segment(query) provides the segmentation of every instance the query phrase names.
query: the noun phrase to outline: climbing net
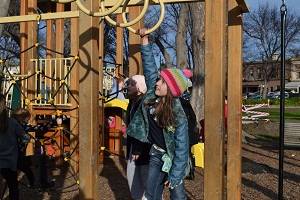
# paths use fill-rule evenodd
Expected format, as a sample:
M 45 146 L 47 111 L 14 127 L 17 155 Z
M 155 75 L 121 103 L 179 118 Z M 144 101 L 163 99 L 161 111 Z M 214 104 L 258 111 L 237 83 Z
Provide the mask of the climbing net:
M 50 49 L 38 43 L 36 43 L 24 51 L 20 52 L 19 56 L 24 53 L 34 48 L 43 49 L 63 56 L 63 58 L 43 59 L 39 58 L 30 60 L 34 63 L 35 70 L 26 74 L 15 74 L 11 72 L 11 67 L 8 61 L 14 57 L 9 57 L 4 59 L 0 59 L 0 65 L 2 70 L 1 79 L 2 92 L 8 97 L 12 89 L 16 89 L 20 93 L 21 97 L 18 100 L 21 107 L 27 108 L 32 105 L 37 106 L 51 106 L 53 111 L 48 115 L 55 116 L 55 119 L 70 118 L 75 118 L 78 124 L 78 116 L 71 116 L 70 111 L 79 109 L 79 100 L 74 96 L 70 87 L 70 82 L 72 70 L 74 70 L 76 62 L 78 62 L 79 58 L 78 56 L 68 55 Z M 52 131 L 48 131 L 43 137 L 39 137 L 35 134 L 31 134 L 31 143 L 40 144 L 44 152 L 50 157 L 55 157 L 57 156 L 55 152 L 61 152 L 60 157 L 61 155 L 66 162 L 78 163 L 78 160 L 74 160 L 73 156 L 78 150 L 79 139 L 77 134 L 75 134 L 67 128 L 57 125 L 55 126 L 49 118 L 49 122 L 45 126 L 50 127 Z M 116 98 L 121 89 L 118 89 L 113 93 L 106 92 L 112 89 L 113 80 L 118 76 L 125 76 L 121 74 L 117 74 L 117 70 L 121 65 L 116 64 L 116 67 L 105 67 L 103 80 L 104 90 L 99 92 L 99 100 L 106 102 Z M 71 169 L 72 176 L 78 185 L 78 173 L 75 169 Z M 68 104 L 61 104 L 58 99 L 62 97 L 62 92 L 64 97 L 68 99 Z M 28 82 L 34 82 L 35 88 L 35 92 L 32 96 L 29 91 L 32 90 Z M 54 66 L 47 70 L 47 66 L 46 62 L 53 63 Z M 64 145 L 64 141 L 69 141 L 70 139 L 69 148 L 66 149 Z M 68 105 L 69 109 L 61 109 L 59 105 Z M 76 105 L 69 104 L 71 97 Z M 46 87 L 50 85 L 56 85 L 51 87 L 52 91 Z M 62 138 L 62 142 L 58 142 L 58 138 Z M 58 65 L 56 62 L 57 60 L 62 64 Z M 107 62 L 105 63 L 113 65 L 114 63 Z M 60 71 L 60 75 L 58 74 L 57 69 Z M 8 109 L 12 109 L 10 105 Z M 38 129 L 38 125 L 34 128 Z M 66 189 L 70 187 L 67 185 Z

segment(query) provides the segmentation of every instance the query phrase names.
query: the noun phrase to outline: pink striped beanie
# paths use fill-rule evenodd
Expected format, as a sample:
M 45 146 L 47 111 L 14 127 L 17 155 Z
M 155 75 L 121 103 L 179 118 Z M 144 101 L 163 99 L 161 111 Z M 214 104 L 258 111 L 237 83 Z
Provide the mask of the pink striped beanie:
M 183 70 L 176 68 L 166 68 L 162 70 L 161 69 L 160 76 L 163 78 L 171 92 L 174 97 L 178 97 L 182 95 L 184 91 L 185 91 L 189 88 L 187 87 L 191 87 L 191 82 L 189 78 L 192 77 L 192 73 L 191 70 L 187 69 L 183 69 Z

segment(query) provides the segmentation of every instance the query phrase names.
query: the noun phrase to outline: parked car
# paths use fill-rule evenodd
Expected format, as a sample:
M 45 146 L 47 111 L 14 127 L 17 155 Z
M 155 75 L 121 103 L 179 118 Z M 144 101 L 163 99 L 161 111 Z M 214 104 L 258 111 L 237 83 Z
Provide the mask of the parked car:
M 248 93 L 247 95 L 247 99 L 262 99 L 262 96 L 259 91 L 252 93 Z
M 267 98 L 272 99 L 280 99 L 280 91 L 275 91 L 277 92 L 272 92 L 274 93 L 270 94 L 269 98 L 267 95 Z M 290 96 L 288 92 L 285 91 L 285 98 L 289 98 L 289 96 Z

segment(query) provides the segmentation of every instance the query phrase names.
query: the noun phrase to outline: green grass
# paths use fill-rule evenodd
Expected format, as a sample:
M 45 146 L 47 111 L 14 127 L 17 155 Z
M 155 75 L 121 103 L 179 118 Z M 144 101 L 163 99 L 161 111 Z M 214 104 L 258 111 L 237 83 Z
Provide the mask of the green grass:
M 288 121 L 300 121 L 300 107 L 296 107 L 290 108 L 287 107 L 285 110 L 285 120 Z M 264 109 L 260 109 L 257 111 L 267 112 L 271 115 L 266 118 L 268 118 L 273 121 L 279 121 L 280 115 L 280 109 L 278 108 L 262 108 Z
M 285 110 L 285 120 L 289 122 L 296 122 L 300 121 L 300 106 L 298 107 L 286 107 Z M 264 117 L 270 119 L 271 121 L 275 121 L 275 122 L 279 121 L 280 115 L 280 111 L 279 107 L 273 107 L 269 108 L 263 108 L 255 110 L 256 111 L 262 112 L 266 112 L 270 114 L 268 117 Z

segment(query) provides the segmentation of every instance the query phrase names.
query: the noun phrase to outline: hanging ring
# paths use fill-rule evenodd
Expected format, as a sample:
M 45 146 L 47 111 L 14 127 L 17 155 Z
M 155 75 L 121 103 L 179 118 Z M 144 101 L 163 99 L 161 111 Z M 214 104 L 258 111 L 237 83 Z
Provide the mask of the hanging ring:
M 158 21 L 154 26 L 146 31 L 145 34 L 149 34 L 153 32 L 158 28 L 159 28 L 159 27 L 163 21 L 165 14 L 165 7 L 163 1 L 164 0 L 159 0 L 160 7 L 161 7 L 159 20 Z M 126 27 L 129 31 L 133 33 L 138 34 L 137 30 L 136 30 L 131 27 Z M 126 24 L 127 23 L 126 16 L 124 15 L 122 15 L 123 20 Z
M 52 2 L 61 3 L 65 4 L 66 3 L 70 3 L 75 1 L 77 0 L 49 0 Z
M 100 12 L 96 12 L 88 10 L 81 2 L 81 0 L 76 0 L 76 3 L 79 9 L 86 14 L 90 16 L 97 17 L 102 17 L 110 14 L 117 10 L 121 5 L 122 4 L 124 0 L 118 0 L 118 2 L 112 7 L 106 11 Z M 103 0 L 100 1 L 103 2 Z
M 145 15 L 149 5 L 149 0 L 145 0 L 143 8 L 139 16 L 137 17 L 133 20 L 129 22 L 126 21 L 125 23 L 118 23 L 110 18 L 108 15 L 104 18 L 111 24 L 115 26 L 122 27 L 122 28 L 131 26 L 139 22 L 144 16 Z M 126 8 L 130 0 L 126 0 L 124 4 L 123 5 L 122 10 L 122 14 L 123 18 L 126 18 Z M 105 7 L 103 2 L 101 2 L 101 9 L 104 10 L 105 10 Z

